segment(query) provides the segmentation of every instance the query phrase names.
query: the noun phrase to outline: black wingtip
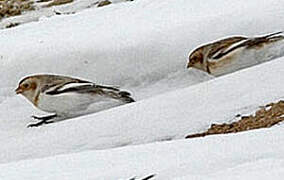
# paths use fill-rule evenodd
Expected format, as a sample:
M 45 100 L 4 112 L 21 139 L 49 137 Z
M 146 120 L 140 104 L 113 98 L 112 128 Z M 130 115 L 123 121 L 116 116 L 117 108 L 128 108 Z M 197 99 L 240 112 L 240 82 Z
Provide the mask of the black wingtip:
M 130 98 L 131 95 L 132 94 L 126 91 L 120 91 L 119 94 L 121 97 L 121 99 L 122 97 L 124 101 L 128 103 L 135 102 L 135 101 L 131 96 Z
M 156 176 L 156 174 L 153 174 L 149 175 L 145 177 L 140 179 L 141 180 L 149 180 Z M 138 180 L 137 177 L 132 177 L 134 178 L 128 179 L 131 180 Z
M 128 96 L 129 97 L 123 97 L 124 101 L 127 103 L 132 103 L 136 101 L 132 98 Z
M 118 93 L 122 96 L 130 96 L 132 94 L 126 91 L 121 91 Z
M 157 175 L 154 174 L 150 175 L 146 177 L 145 177 L 141 180 L 149 180 L 156 176 Z
M 272 33 L 265 36 L 265 38 L 266 38 L 280 34 L 284 33 L 282 32 L 284 31 L 277 31 L 279 32 Z

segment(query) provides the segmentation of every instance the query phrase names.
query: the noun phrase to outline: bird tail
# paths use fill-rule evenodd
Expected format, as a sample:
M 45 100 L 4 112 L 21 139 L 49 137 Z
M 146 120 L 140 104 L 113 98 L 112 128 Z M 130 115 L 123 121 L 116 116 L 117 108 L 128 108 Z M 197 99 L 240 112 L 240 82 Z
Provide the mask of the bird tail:
M 279 32 L 269 34 L 263 37 L 263 39 L 265 39 L 271 42 L 272 41 L 276 41 L 284 39 L 283 31 L 279 31 Z
M 281 31 L 277 32 L 268 34 L 265 36 L 263 37 L 266 38 L 272 37 L 276 35 L 284 33 L 282 32 L 284 31 Z
M 125 91 L 120 91 L 118 94 L 120 99 L 126 103 L 131 103 L 136 101 L 131 97 L 130 98 L 131 94 L 129 92 Z
M 95 85 L 97 86 L 95 87 L 100 89 L 100 93 L 103 95 L 109 96 L 109 97 L 125 102 L 123 103 L 128 103 L 135 102 L 135 100 L 131 97 L 131 93 L 130 93 L 126 91 L 122 91 L 118 88 L 109 86 L 105 86 Z
M 276 42 L 284 39 L 283 31 L 279 31 L 279 32 L 272 33 L 264 36 L 252 38 L 247 41 L 243 43 L 243 45 L 248 47 L 249 48 L 261 47 L 262 45 Z

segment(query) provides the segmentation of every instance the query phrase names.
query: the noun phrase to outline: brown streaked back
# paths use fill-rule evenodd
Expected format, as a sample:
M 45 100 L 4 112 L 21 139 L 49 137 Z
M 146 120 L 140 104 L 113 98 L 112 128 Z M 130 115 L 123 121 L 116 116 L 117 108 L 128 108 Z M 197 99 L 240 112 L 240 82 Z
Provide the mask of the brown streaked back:
M 235 43 L 245 40 L 249 39 L 247 37 L 239 36 L 234 36 L 236 37 L 231 37 L 214 42 L 207 45 L 207 46 L 211 46 L 208 54 L 208 58 L 212 58 L 216 53 L 221 51 L 222 52 L 224 51 Z

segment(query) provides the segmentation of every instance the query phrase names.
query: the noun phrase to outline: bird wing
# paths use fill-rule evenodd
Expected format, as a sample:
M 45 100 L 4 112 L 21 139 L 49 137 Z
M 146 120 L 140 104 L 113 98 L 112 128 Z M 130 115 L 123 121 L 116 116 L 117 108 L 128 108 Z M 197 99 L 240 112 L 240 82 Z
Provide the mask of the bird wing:
M 222 57 L 235 50 L 242 46 L 239 45 L 241 45 L 248 40 L 248 38 L 240 36 L 236 36 L 238 37 L 233 37 L 218 41 L 212 44 L 212 49 L 210 49 L 208 56 L 209 59 L 213 60 L 217 60 Z
M 51 75 L 46 76 L 45 74 L 46 79 L 44 84 L 42 88 L 41 86 L 41 92 L 46 94 L 47 95 L 60 95 L 66 93 L 72 93 L 89 94 L 105 96 L 110 97 L 115 99 L 119 99 L 126 103 L 130 102 L 134 102 L 134 100 L 130 97 L 131 95 L 130 93 L 126 91 L 122 91 L 118 88 L 113 86 L 108 86 L 98 85 L 92 82 L 69 77 L 65 76 Z
M 278 35 L 284 32 L 275 32 L 277 33 L 272 33 L 264 36 L 252 38 L 247 38 L 234 43 L 229 46 L 223 50 L 223 49 L 215 53 L 212 57 L 213 60 L 216 60 L 242 47 L 253 48 L 260 46 L 264 45 L 262 44 L 273 42 L 284 39 L 284 35 Z
M 65 93 L 72 93 L 70 92 L 79 93 L 91 93 L 89 92 L 97 93 L 101 93 L 105 90 L 119 91 L 120 90 L 114 87 L 97 85 L 93 83 L 79 82 L 67 82 L 64 84 L 62 84 L 55 86 L 51 88 L 47 91 L 45 93 L 49 95 L 53 95 Z
M 115 87 L 109 86 L 107 86 L 97 85 L 93 83 L 70 83 L 68 84 L 64 85 L 66 86 L 52 88 L 52 89 L 46 92 L 47 95 L 60 95 L 66 93 L 74 93 L 95 95 L 99 95 L 109 97 L 111 98 L 120 100 L 126 103 L 134 102 L 135 100 L 129 96 L 132 94 L 126 91 L 119 91 L 121 90 Z
M 67 85 L 71 84 L 75 85 L 76 83 L 82 85 L 83 83 L 87 84 L 86 83 L 92 84 L 92 82 L 84 80 L 82 80 L 65 76 L 57 75 L 48 75 L 44 74 L 46 75 L 37 75 L 38 78 L 42 80 L 40 90 L 43 94 L 44 93 L 57 90 L 62 88 L 64 87 L 68 87 Z
M 272 33 L 264 36 L 252 38 L 248 41 L 246 45 L 249 47 L 247 48 L 252 48 L 261 47 L 262 45 L 271 43 L 279 40 L 283 40 L 284 38 L 283 34 L 282 33 L 284 32 L 275 32 L 277 33 Z M 281 34 L 283 35 L 278 35 Z
M 268 38 L 275 37 L 275 35 L 278 35 L 283 33 L 283 31 L 279 31 L 279 32 L 268 34 L 262 37 L 263 38 Z M 283 35 L 279 35 L 282 36 L 283 38 Z

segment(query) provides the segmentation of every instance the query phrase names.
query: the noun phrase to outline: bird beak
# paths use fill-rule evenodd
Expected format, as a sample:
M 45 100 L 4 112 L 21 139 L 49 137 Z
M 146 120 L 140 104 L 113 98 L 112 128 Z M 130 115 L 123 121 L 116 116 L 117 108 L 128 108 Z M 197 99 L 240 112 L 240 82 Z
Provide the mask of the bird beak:
M 189 68 L 193 67 L 193 65 L 190 61 L 187 65 L 187 68 Z
M 19 87 L 15 90 L 16 94 L 20 94 L 24 91 Z

